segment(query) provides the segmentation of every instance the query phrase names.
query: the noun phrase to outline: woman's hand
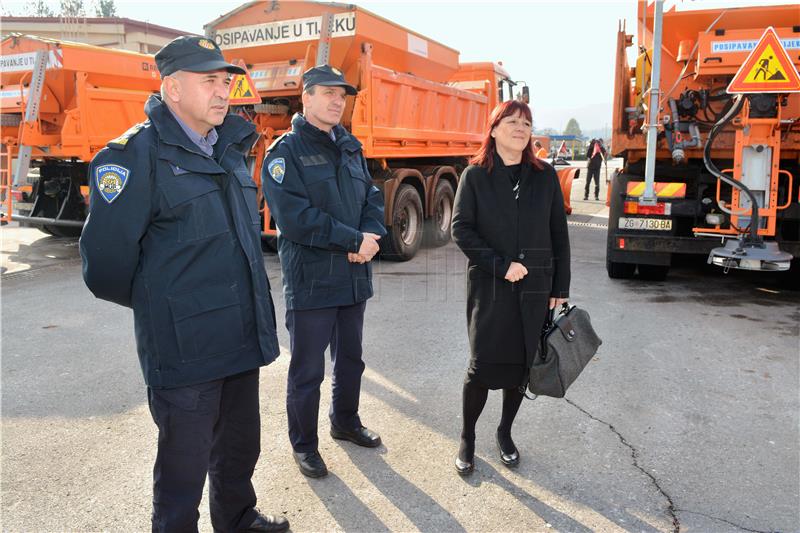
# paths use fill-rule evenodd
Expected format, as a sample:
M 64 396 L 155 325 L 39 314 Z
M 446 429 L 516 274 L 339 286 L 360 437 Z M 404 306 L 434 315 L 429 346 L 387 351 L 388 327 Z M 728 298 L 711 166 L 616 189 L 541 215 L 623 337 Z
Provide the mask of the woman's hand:
M 505 275 L 506 280 L 513 283 L 518 281 L 525 277 L 528 273 L 526 267 L 520 263 L 516 262 L 512 262 L 509 267 Z
M 569 300 L 566 298 L 556 298 L 552 297 L 550 298 L 549 299 L 549 309 L 553 309 L 561 306 Z

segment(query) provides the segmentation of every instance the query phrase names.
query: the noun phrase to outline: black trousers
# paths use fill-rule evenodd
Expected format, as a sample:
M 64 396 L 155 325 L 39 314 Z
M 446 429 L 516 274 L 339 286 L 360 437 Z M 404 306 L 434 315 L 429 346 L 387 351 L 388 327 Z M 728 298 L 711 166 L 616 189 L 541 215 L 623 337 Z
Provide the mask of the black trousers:
M 584 197 L 588 198 L 589 194 L 590 186 L 592 180 L 594 177 L 595 185 L 595 198 L 598 198 L 599 194 L 600 182 L 600 168 L 599 166 L 595 168 L 588 166 L 588 171 L 585 188 L 585 192 Z
M 147 389 L 150 411 L 159 431 L 157 455 L 154 470 L 152 532 L 197 532 L 198 510 L 206 477 L 208 474 L 211 523 L 215 531 L 230 532 L 248 527 L 256 517 L 256 497 L 251 478 L 260 453 L 259 368 L 243 373 L 206 383 L 169 389 Z
M 324 352 L 329 345 L 333 365 L 332 400 L 329 415 L 332 425 L 348 430 L 359 428 L 361 423 L 358 413 L 361 379 L 365 366 L 362 360 L 362 339 L 363 323 L 366 301 L 354 305 L 308 310 L 288 310 L 286 314 L 286 325 L 290 334 L 291 356 L 287 384 L 287 412 L 290 441 L 294 450 L 302 453 L 316 451 L 318 447 L 318 427 L 320 386 L 324 378 Z

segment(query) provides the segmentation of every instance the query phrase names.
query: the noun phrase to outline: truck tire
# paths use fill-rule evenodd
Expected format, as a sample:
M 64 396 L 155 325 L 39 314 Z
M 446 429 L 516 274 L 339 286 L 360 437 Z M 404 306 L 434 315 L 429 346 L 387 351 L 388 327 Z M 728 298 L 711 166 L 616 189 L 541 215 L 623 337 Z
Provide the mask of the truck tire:
M 792 258 L 790 265 L 790 269 L 787 271 L 778 273 L 778 286 L 782 289 L 793 291 L 800 291 L 800 258 Z
M 607 272 L 610 279 L 629 279 L 633 277 L 636 269 L 636 264 L 630 263 L 613 262 L 607 259 L 606 264 Z
M 413 258 L 421 246 L 423 234 L 423 211 L 421 199 L 416 189 L 412 185 L 404 184 L 398 188 L 394 198 L 391 224 L 388 228 L 388 235 L 381 239 L 382 257 L 397 261 L 407 261 Z
M 670 267 L 667 265 L 661 265 L 639 264 L 638 267 L 639 278 L 650 281 L 664 281 L 666 278 Z
M 431 217 L 426 221 L 425 234 L 426 244 L 433 247 L 440 247 L 445 245 L 451 240 L 451 225 L 454 202 L 454 191 L 452 186 L 447 180 L 440 180 L 437 185 L 434 193 L 433 202 L 433 211 Z
M 261 233 L 261 246 L 262 252 L 277 253 L 277 236 Z
M 636 270 L 636 263 L 629 263 L 615 262 L 610 259 L 613 248 L 614 234 L 617 229 L 619 216 L 622 211 L 623 202 L 619 194 L 615 192 L 611 198 L 610 196 L 607 241 L 606 267 L 609 278 L 614 279 L 629 279 L 633 277 Z M 611 185 L 613 191 L 618 191 L 627 187 L 628 175 L 620 173 L 613 178 Z
M 37 228 L 47 234 L 52 236 L 64 238 L 73 238 L 80 237 L 82 229 L 83 228 L 71 226 L 42 225 Z

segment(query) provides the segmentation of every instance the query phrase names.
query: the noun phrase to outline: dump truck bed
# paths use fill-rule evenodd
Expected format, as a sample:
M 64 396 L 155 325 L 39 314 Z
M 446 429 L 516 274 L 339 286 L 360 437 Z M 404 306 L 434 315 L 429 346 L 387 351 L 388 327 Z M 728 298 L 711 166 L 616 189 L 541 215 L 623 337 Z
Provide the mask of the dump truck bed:
M 348 81 L 359 89 L 359 95 L 350 102 L 342 122 L 362 141 L 367 158 L 410 158 L 468 156 L 474 154 L 480 144 L 490 103 L 495 95 L 497 79 L 508 75 L 494 63 L 459 65 L 459 52 L 356 6 L 315 2 L 260 2 L 250 2 L 205 26 L 207 36 L 216 40 L 229 60 L 242 60 L 247 64 L 256 89 L 265 102 L 289 102 L 286 110 L 256 119 L 266 137 L 273 137 L 288 128 L 292 112 L 299 110 L 299 99 L 302 88 L 302 73 L 316 63 L 320 40 L 320 28 L 326 14 L 333 18 L 328 64 L 341 70 Z

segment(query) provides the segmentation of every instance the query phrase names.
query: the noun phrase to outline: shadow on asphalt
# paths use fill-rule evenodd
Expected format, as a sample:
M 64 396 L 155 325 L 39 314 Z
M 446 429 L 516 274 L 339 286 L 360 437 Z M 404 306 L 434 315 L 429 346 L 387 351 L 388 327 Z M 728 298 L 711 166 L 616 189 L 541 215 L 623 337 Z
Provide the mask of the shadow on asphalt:
M 426 493 L 397 472 L 386 462 L 383 456 L 385 449 L 384 445 L 379 449 L 379 453 L 364 454 L 353 446 L 343 442 L 342 446 L 353 464 L 375 487 L 421 531 L 433 531 L 466 532 L 463 526 L 445 509 Z
M 331 471 L 327 476 L 321 480 L 307 479 L 310 487 L 343 531 L 355 531 L 388 532 L 392 531 L 381 521 L 375 513 L 356 496 L 344 481 Z

